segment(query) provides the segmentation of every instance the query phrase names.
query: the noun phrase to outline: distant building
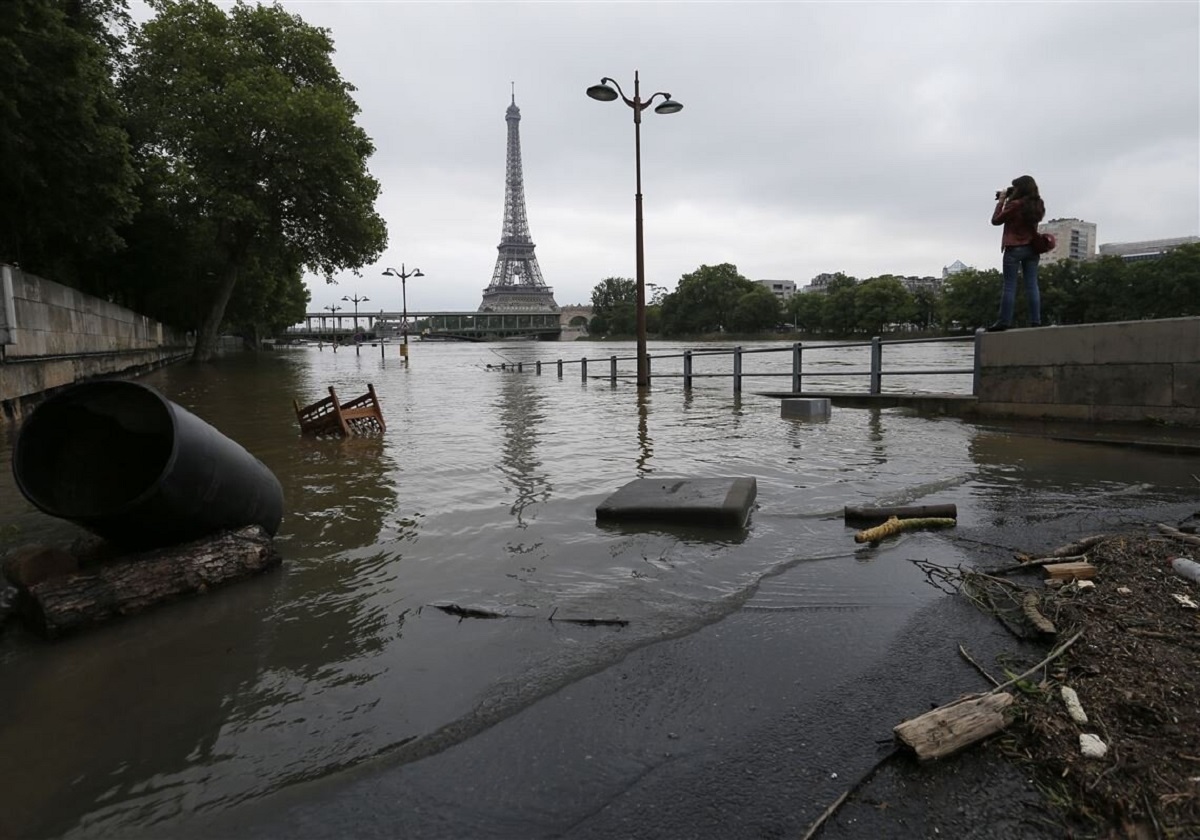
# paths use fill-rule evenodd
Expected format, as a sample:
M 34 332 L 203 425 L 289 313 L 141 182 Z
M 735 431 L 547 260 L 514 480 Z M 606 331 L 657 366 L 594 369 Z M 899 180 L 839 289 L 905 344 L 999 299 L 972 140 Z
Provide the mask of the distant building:
M 952 275 L 968 269 L 970 268 L 959 260 L 956 260 L 948 266 L 944 266 L 942 270 L 942 279 L 944 280 Z
M 927 290 L 935 292 L 940 291 L 942 284 L 942 279 L 931 276 L 917 277 L 919 276 L 909 276 L 900 279 L 904 286 L 911 293 L 915 293 L 920 290 Z
M 1038 227 L 1039 232 L 1052 234 L 1056 239 L 1056 247 L 1040 257 L 1043 264 L 1052 264 L 1066 259 L 1081 260 L 1093 259 L 1096 255 L 1096 224 L 1073 218 L 1063 218 L 1041 223 Z
M 796 285 L 794 281 L 786 280 L 757 280 L 756 282 L 769 288 L 777 298 L 782 301 L 786 301 L 792 297 L 796 292 Z
M 801 290 L 805 293 L 827 293 L 831 283 L 842 275 L 831 273 L 822 273 L 813 278 L 810 284 Z
M 1131 262 L 1157 259 L 1172 250 L 1181 246 L 1200 242 L 1200 237 L 1194 236 L 1121 243 L 1108 243 L 1099 246 L 1099 255 L 1120 257 L 1127 262 Z

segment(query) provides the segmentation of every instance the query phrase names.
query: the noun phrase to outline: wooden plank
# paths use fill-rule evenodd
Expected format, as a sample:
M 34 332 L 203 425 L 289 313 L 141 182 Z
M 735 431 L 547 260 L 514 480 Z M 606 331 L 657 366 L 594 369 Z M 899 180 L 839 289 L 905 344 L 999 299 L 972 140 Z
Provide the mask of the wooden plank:
M 1095 577 L 1097 571 L 1097 567 L 1086 561 L 1073 562 L 1043 565 L 1043 568 L 1051 580 L 1089 579 Z
M 945 705 L 894 727 L 894 733 L 900 741 L 914 750 L 919 760 L 924 761 L 945 757 L 1006 727 L 1008 722 L 1002 711 L 1013 703 L 1013 696 L 1005 692 L 998 692 Z

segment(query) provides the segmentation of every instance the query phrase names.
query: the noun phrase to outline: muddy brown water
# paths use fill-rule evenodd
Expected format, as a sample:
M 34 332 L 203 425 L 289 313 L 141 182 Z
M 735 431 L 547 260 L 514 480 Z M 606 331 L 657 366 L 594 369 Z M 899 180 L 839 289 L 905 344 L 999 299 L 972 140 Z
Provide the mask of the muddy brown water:
M 285 489 L 285 515 L 277 543 L 285 559 L 279 571 L 52 644 L 9 626 L 0 644 L 0 836 L 115 836 L 196 813 L 212 814 L 382 755 L 429 755 L 486 730 L 498 720 L 658 639 L 687 635 L 736 611 L 756 592 L 755 607 L 828 615 L 804 645 L 814 681 L 834 678 L 847 654 L 846 615 L 870 615 L 873 628 L 897 633 L 919 609 L 941 596 L 909 563 L 871 564 L 840 518 L 843 505 L 956 503 L 960 522 L 990 522 L 1178 500 L 1195 494 L 1197 465 L 1178 455 L 1051 440 L 957 420 L 921 418 L 905 410 L 835 409 L 828 422 L 783 420 L 776 399 L 730 393 L 729 380 L 701 379 L 689 395 L 665 378 L 642 400 L 628 381 L 579 380 L 577 365 L 558 378 L 554 359 L 633 353 L 629 344 L 414 344 L 406 365 L 393 347 L 331 350 L 313 347 L 227 356 L 208 366 L 172 366 L 142 379 L 246 447 L 275 472 Z M 755 476 L 758 501 L 746 533 L 598 527 L 594 507 L 627 481 L 646 476 Z M 378 390 L 389 428 L 383 438 L 323 441 L 300 438 L 291 403 L 318 400 L 332 383 L 344 398 L 364 392 L 369 382 Z M 31 508 L 11 480 L 11 432 L 0 450 L 0 547 L 72 538 L 78 531 Z M 914 346 L 914 359 L 936 367 L 969 366 L 969 347 Z M 965 393 L 970 377 L 918 379 L 910 387 Z M 430 607 L 440 603 L 499 613 L 503 619 L 461 619 Z M 829 366 L 865 369 L 865 353 L 831 359 Z M 544 620 L 556 618 L 622 620 L 597 626 Z M 831 378 L 828 389 L 853 389 L 853 382 Z M 940 535 L 950 557 L 966 556 Z M 495 369 L 520 360 L 521 374 Z

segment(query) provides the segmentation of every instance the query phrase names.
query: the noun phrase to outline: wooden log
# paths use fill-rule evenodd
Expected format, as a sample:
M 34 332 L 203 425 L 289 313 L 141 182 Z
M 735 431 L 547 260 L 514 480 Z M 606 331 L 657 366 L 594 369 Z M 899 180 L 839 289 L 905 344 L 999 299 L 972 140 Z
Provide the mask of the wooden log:
M 935 518 L 931 517 L 907 519 L 892 517 L 881 525 L 857 532 L 854 538 L 856 542 L 874 542 L 904 531 L 928 528 L 953 527 L 957 524 L 954 518 Z
M 30 587 L 24 612 L 32 627 L 47 638 L 54 638 L 119 616 L 135 614 L 186 595 L 202 593 L 213 587 L 259 573 L 278 564 L 280 559 L 266 530 L 256 525 L 181 545 L 131 554 L 82 573 L 49 579 Z
M 1023 613 L 1034 627 L 1041 633 L 1049 635 L 1057 635 L 1056 626 L 1044 615 L 1039 611 L 1039 598 L 1037 594 L 1030 592 L 1025 595 L 1022 604 Z
M 1095 577 L 1098 568 L 1087 561 L 1043 565 L 1043 568 L 1051 580 L 1089 579 Z
M 1013 701 L 1013 696 L 1006 692 L 998 692 L 948 704 L 897 725 L 894 729 L 895 736 L 903 743 L 914 750 L 919 760 L 924 761 L 945 757 L 1006 727 L 1008 722 L 1003 712 Z
M 844 522 L 849 525 L 868 527 L 884 523 L 893 516 L 901 519 L 929 517 L 957 519 L 956 504 L 939 504 L 935 505 L 878 507 L 844 506 Z

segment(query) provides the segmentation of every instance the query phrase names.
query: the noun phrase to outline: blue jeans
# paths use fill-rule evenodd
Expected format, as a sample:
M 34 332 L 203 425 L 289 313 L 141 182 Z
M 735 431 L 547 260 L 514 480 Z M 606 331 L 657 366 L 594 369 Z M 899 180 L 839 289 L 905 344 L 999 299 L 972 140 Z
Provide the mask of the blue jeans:
M 998 323 L 1011 327 L 1014 314 L 1016 290 L 1018 275 L 1023 276 L 1030 326 L 1036 326 L 1041 324 L 1040 295 L 1038 283 L 1038 270 L 1040 257 L 1029 244 L 1007 248 L 1003 253 L 1003 289 Z

